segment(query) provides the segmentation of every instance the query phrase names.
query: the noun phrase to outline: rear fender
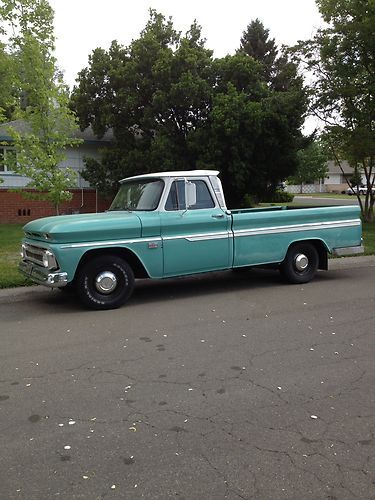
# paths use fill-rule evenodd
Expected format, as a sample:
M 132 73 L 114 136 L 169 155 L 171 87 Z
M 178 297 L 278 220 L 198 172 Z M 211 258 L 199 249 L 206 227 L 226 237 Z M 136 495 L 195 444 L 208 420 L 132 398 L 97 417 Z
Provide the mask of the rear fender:
M 297 240 L 290 244 L 287 251 L 293 246 L 299 243 L 310 243 L 314 245 L 318 253 L 319 257 L 319 263 L 318 268 L 322 270 L 328 270 L 328 253 L 332 253 L 330 249 L 324 240 L 318 239 L 310 239 L 306 238 L 306 239 Z

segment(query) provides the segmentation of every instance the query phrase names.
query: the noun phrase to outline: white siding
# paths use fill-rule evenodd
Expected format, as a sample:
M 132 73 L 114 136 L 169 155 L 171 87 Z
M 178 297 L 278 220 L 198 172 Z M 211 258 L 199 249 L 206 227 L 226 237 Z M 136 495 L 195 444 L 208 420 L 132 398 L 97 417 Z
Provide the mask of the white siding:
M 80 173 L 84 168 L 84 160 L 85 156 L 94 158 L 98 160 L 100 159 L 100 153 L 97 144 L 94 143 L 90 144 L 85 143 L 75 148 L 68 148 L 64 151 L 66 158 L 59 164 L 60 168 L 70 167 L 77 172 L 77 180 L 76 187 L 82 188 L 89 187 L 89 183 L 83 179 Z M 17 188 L 26 186 L 30 179 L 23 176 L 13 174 L 10 172 L 1 172 L 0 175 L 4 182 L 0 184 L 0 188 Z
M 1 174 L 1 178 L 3 179 L 3 183 L 0 184 L 0 188 L 16 188 L 23 187 L 28 183 L 29 179 L 25 177 L 6 172 Z
M 329 185 L 336 184 L 342 184 L 342 174 L 338 174 L 330 173 L 325 180 L 325 184 L 331 184 Z

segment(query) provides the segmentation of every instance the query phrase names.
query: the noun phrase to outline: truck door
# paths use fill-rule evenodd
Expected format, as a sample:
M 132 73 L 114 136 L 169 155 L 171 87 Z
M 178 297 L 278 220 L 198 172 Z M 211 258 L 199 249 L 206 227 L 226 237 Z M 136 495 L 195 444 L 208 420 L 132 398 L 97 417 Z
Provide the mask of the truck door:
M 208 180 L 198 179 L 189 179 L 189 183 L 195 185 L 196 198 L 194 204 L 186 207 L 186 179 L 177 179 L 172 182 L 164 209 L 161 213 L 161 233 L 163 244 L 164 277 L 181 275 L 229 268 L 232 256 L 231 217 L 224 212 L 218 205 Z

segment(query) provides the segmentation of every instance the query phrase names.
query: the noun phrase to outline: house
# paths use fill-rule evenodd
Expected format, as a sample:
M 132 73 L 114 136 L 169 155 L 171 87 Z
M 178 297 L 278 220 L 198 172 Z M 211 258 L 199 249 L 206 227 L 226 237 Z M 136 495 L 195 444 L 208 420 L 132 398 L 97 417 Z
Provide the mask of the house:
M 348 162 L 345 160 L 341 162 L 341 168 L 336 162 L 332 161 L 328 161 L 328 171 L 326 179 L 324 179 L 324 184 L 326 188 L 326 192 L 333 192 L 340 193 L 348 188 L 348 182 L 350 185 L 350 181 L 354 174 L 354 168 L 350 166 Z M 362 173 L 362 184 L 366 184 L 366 179 Z
M 317 180 L 313 183 L 309 184 L 305 183 L 302 185 L 288 185 L 286 189 L 288 192 L 295 193 L 326 193 L 341 193 L 348 188 L 348 183 L 354 174 L 354 168 L 350 166 L 348 162 L 345 160 L 341 162 L 341 167 L 333 160 L 327 162 L 328 171 L 326 177 L 323 179 Z M 366 182 L 364 175 L 362 173 L 362 183 L 365 184 Z
M 37 218 L 55 214 L 54 209 L 48 201 L 31 200 L 27 199 L 13 189 L 25 189 L 29 191 L 26 187 L 29 179 L 23 176 L 18 175 L 11 171 L 9 158 L 15 155 L 15 151 L 12 145 L 12 141 L 8 131 L 9 126 L 13 126 L 21 132 L 27 130 L 27 125 L 21 120 L 0 124 L 0 177 L 3 181 L 0 185 L 0 223 L 24 223 Z M 58 166 L 62 168 L 71 167 L 77 174 L 75 187 L 71 189 L 73 196 L 72 201 L 61 204 L 61 213 L 84 213 L 102 211 L 108 208 L 109 204 L 108 200 L 102 199 L 95 189 L 90 186 L 88 182 L 83 179 L 81 172 L 84 168 L 84 157 L 90 157 L 100 159 L 100 150 L 110 145 L 113 139 L 113 134 L 111 130 L 107 132 L 103 138 L 97 138 L 90 127 L 82 131 L 77 131 L 75 137 L 84 141 L 76 147 L 67 147 L 64 152 L 65 160 Z

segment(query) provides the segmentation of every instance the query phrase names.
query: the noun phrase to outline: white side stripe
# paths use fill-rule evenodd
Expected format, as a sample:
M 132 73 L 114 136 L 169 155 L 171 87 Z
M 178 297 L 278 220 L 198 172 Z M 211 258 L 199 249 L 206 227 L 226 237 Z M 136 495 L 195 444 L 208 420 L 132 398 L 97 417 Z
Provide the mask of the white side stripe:
M 164 242 L 165 241 L 183 239 L 185 239 L 192 242 L 197 241 L 211 240 L 220 239 L 226 239 L 230 237 L 232 237 L 232 232 L 225 231 L 227 232 L 207 233 L 195 234 L 187 235 L 169 236 L 163 237 Z
M 160 242 L 162 241 L 160 237 L 155 237 L 153 238 L 136 238 L 120 240 L 105 241 L 93 242 L 78 243 L 66 244 L 61 246 L 62 249 L 71 248 L 96 247 L 94 246 L 108 246 L 139 243 L 156 242 Z
M 360 219 L 350 219 L 352 220 L 332 221 L 313 223 L 297 224 L 281 226 L 234 230 L 234 233 L 229 231 L 213 233 L 205 233 L 160 237 L 136 238 L 119 240 L 92 242 L 66 244 L 61 246 L 62 249 L 71 248 L 78 248 L 120 245 L 155 242 L 179 240 L 184 239 L 191 242 L 195 242 L 208 240 L 223 239 L 235 237 L 240 237 L 262 235 L 282 233 L 329 229 L 351 227 L 356 227 L 361 225 Z
M 328 229 L 360 226 L 361 222 L 359 218 L 354 220 L 334 221 L 314 223 L 299 224 L 284 226 L 273 227 L 263 228 L 259 228 L 239 230 L 234 231 L 234 237 L 250 236 L 267 234 L 271 234 L 293 232 Z

